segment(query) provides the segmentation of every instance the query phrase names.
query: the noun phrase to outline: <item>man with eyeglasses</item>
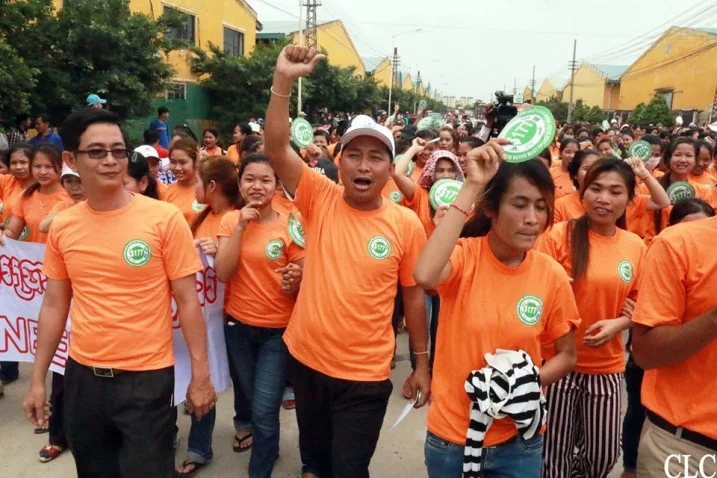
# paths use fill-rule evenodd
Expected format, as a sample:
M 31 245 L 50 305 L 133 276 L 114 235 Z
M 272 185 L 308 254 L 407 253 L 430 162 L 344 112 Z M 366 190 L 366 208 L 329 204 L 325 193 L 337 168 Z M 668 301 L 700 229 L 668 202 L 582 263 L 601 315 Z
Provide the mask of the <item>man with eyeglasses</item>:
M 79 477 L 174 477 L 173 424 L 174 361 L 172 343 L 171 299 L 174 294 L 191 361 L 192 378 L 186 395 L 190 410 L 200 419 L 215 405 L 216 395 L 210 380 L 205 326 L 195 287 L 195 274 L 201 267 L 188 224 L 177 207 L 127 192 L 122 186 L 129 159 L 117 115 L 102 109 L 80 109 L 69 116 L 60 128 L 64 144 L 63 160 L 80 173 L 87 200 L 58 214 L 50 228 L 44 264 L 48 284 L 39 316 L 39 328 L 32 384 L 23 405 L 28 419 L 39 427 L 50 417 L 46 404 L 45 376 L 71 312 L 72 335 L 65 375 L 65 429 Z

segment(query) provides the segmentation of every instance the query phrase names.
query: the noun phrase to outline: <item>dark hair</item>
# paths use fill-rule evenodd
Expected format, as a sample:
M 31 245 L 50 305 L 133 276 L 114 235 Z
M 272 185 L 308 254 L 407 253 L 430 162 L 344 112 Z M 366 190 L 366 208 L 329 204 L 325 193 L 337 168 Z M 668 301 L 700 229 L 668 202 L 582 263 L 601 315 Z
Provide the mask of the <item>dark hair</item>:
M 145 196 L 159 200 L 158 186 L 155 178 L 151 174 L 147 158 L 143 155 L 134 151 L 130 156 L 128 163 L 127 172 L 128 175 L 138 182 L 142 180 L 145 176 L 149 182 L 143 194 Z
M 538 157 L 544 159 L 548 162 L 548 163 L 549 168 L 552 164 L 552 154 L 550 150 L 550 148 L 544 148 L 538 155 Z
M 63 164 L 61 151 L 53 144 L 46 143 L 42 143 L 33 148 L 30 160 L 30 169 L 32 172 L 32 166 L 36 159 L 38 154 L 42 153 L 49 158 L 51 163 L 57 174 L 58 182 L 61 174 Z M 35 180 L 22 194 L 22 198 L 29 198 L 32 194 L 40 189 L 41 185 Z
M 20 113 L 22 114 L 18 114 L 15 118 L 15 125 L 18 126 L 23 122 L 28 121 L 26 120 L 30 119 L 30 115 L 27 113 Z
M 576 139 L 582 132 L 588 133 L 588 136 L 590 136 L 590 132 L 587 128 L 581 127 L 576 131 L 575 135 Z
M 249 164 L 263 163 L 269 165 L 271 168 L 271 164 L 265 154 L 261 153 L 253 153 L 242 159 L 238 174 L 238 181 L 240 181 L 246 169 Z M 246 204 L 240 194 L 239 195 L 237 201 L 237 207 L 240 208 L 244 207 Z M 279 180 L 275 172 L 275 178 L 278 184 Z
M 173 135 L 172 136 L 176 135 L 179 131 L 187 135 L 192 138 L 195 142 L 198 142 L 198 139 L 196 135 L 193 131 L 188 125 L 184 124 L 181 124 L 174 127 Z
M 430 129 L 423 129 L 425 130 L 420 130 L 416 132 L 415 137 L 421 138 L 422 139 L 426 141 L 430 141 L 437 138 L 439 136 L 438 135 L 434 130 Z
M 154 145 L 159 141 L 160 137 L 159 131 L 156 129 L 146 129 L 143 134 L 144 144 L 149 145 Z
M 652 145 L 658 145 L 662 146 L 662 142 L 661 142 L 659 137 L 655 135 L 650 134 L 646 134 L 641 137 L 641 141 L 642 140 Z
M 171 111 L 166 106 L 162 106 L 157 108 L 157 116 L 161 116 L 165 113 L 169 113 Z
M 606 142 L 609 143 L 611 143 L 611 140 L 608 138 L 604 138 L 597 142 L 596 146 L 599 150 L 600 145 Z
M 236 127 L 234 128 L 239 127 L 240 131 L 243 135 L 247 136 L 251 135 L 253 131 L 248 123 L 241 123 L 234 126 Z
M 411 141 L 405 138 L 401 137 L 397 142 L 396 140 L 395 147 L 396 155 L 401 154 L 403 154 L 411 147 L 412 143 Z
M 329 133 L 322 129 L 318 129 L 314 131 L 313 136 L 314 137 L 319 136 L 323 136 L 326 140 L 328 145 L 329 142 L 330 144 L 330 137 Z
M 6 151 L 0 151 L 0 163 L 2 163 L 7 167 L 9 168 L 10 166 L 9 155 Z
M 197 172 L 205 190 L 211 181 L 215 181 L 225 196 L 229 199 L 231 204 L 237 204 L 239 195 L 238 178 L 236 166 L 233 161 L 223 156 L 215 156 L 201 162 Z M 196 231 L 206 218 L 211 212 L 211 206 L 207 205 L 195 218 L 191 225 L 192 234 L 196 234 Z
M 699 149 L 700 149 L 704 148 L 708 150 L 710 154 L 710 156 L 713 156 L 715 150 L 711 143 L 708 143 L 710 142 L 703 140 L 699 140 L 698 143 Z M 698 150 L 698 154 L 699 156 L 699 152 Z
M 464 136 L 459 139 L 459 144 L 462 143 L 468 143 L 472 149 L 474 149 L 481 146 L 486 143 L 484 143 L 480 138 L 478 138 L 471 136 Z
M 559 152 L 559 153 L 563 153 L 563 152 L 566 148 L 568 146 L 571 144 L 575 144 L 578 146 L 578 150 L 580 150 L 579 144 L 581 143 L 576 139 L 574 138 L 569 138 L 563 140 L 560 145 Z
M 7 153 L 8 163 L 9 165 L 11 156 L 17 152 L 22 151 L 29 160 L 32 156 L 33 151 L 33 147 L 28 143 L 14 143 L 9 149 Z
M 115 125 L 121 130 L 119 117 L 111 111 L 105 109 L 89 108 L 83 108 L 75 111 L 66 118 L 61 125 L 59 131 L 65 150 L 70 151 L 77 151 L 80 146 L 81 137 L 89 127 L 94 124 L 105 123 Z
M 171 159 L 171 155 L 174 150 L 179 150 L 183 151 L 193 160 L 194 166 L 196 169 L 198 161 L 200 157 L 198 150 L 198 146 L 197 142 L 190 138 L 182 138 L 174 142 L 170 147 L 168 155 Z
M 213 127 L 205 128 L 202 134 L 202 138 L 207 134 L 205 133 L 210 133 L 217 139 L 219 139 L 219 134 L 217 129 Z
M 547 203 L 548 211 L 548 221 L 546 227 L 552 226 L 554 209 L 555 187 L 549 171 L 539 160 L 534 159 L 520 163 L 501 162 L 497 172 L 486 185 L 484 194 L 477 205 L 477 213 L 468 220 L 462 230 L 461 237 L 479 237 L 487 235 L 491 229 L 491 220 L 485 212 L 490 211 L 495 213 L 499 211 L 502 198 L 514 180 L 518 178 L 524 178 L 539 189 Z
M 582 165 L 586 158 L 592 155 L 600 157 L 600 155 L 597 151 L 593 150 L 579 150 L 571 162 L 568 166 L 568 172 L 571 179 L 576 189 L 579 190 L 580 188 L 577 178 L 580 169 Z
M 625 135 L 629 136 L 634 139 L 634 135 L 633 131 L 628 128 L 625 129 L 620 131 L 619 133 L 621 136 L 625 136 Z
M 715 217 L 715 211 L 710 204 L 703 200 L 698 198 L 690 198 L 688 199 L 684 199 L 676 203 L 671 210 L 669 217 L 669 221 L 670 225 L 674 225 L 680 223 L 687 215 L 699 213 L 703 213 L 708 217 Z
M 586 276 L 590 258 L 589 227 L 589 217 L 586 213 L 579 218 L 570 220 L 567 226 L 566 242 L 571 252 L 571 271 L 573 280 L 578 281 Z M 617 172 L 624 180 L 628 196 L 628 202 L 633 200 L 635 194 L 636 184 L 635 174 L 627 163 L 617 158 L 601 158 L 587 172 L 580 194 L 582 199 L 589 186 L 603 175 L 610 172 Z M 626 230 L 625 210 L 615 224 L 619 227 Z
M 441 132 L 448 132 L 450 135 L 453 141 L 453 145 L 454 151 L 452 152 L 456 152 L 459 146 L 459 138 L 457 133 L 455 129 L 448 126 L 444 126 L 440 128 L 439 133 L 439 137 Z
M 37 118 L 41 119 L 43 123 L 51 124 L 51 118 L 49 114 L 44 113 L 42 114 L 37 115 Z
M 687 137 L 677 137 L 663 150 L 663 161 L 668 170 L 658 181 L 665 190 L 672 184 L 672 171 L 668 168 L 670 168 L 671 159 L 673 154 L 679 145 L 684 144 L 688 144 L 694 146 L 695 157 L 699 156 L 699 143 L 694 139 Z M 663 227 L 662 220 L 662 211 L 657 209 L 654 213 L 655 233 L 658 234 L 662 231 Z
M 594 139 L 596 138 L 601 134 L 606 132 L 602 129 L 602 128 L 598 127 L 593 129 L 591 133 L 591 137 Z
M 256 153 L 263 142 L 263 138 L 260 136 L 252 135 L 246 137 L 242 142 L 239 151 L 240 155 L 247 153 Z

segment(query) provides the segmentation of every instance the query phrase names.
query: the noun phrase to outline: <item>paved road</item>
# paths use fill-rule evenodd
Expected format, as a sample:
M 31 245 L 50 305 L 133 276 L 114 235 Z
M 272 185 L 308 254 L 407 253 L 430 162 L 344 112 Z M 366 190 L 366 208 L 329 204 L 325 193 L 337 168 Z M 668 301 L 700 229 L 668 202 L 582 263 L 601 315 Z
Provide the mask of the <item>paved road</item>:
M 77 476 L 70 452 L 65 453 L 52 462 L 43 465 L 37 461 L 37 453 L 45 443 L 48 435 L 34 435 L 30 426 L 25 420 L 21 410 L 21 402 L 29 384 L 30 364 L 21 364 L 21 380 L 5 388 L 5 398 L 0 399 L 0 448 L 2 455 L 0 462 L 0 478 L 69 478 Z M 380 440 L 371 467 L 372 477 L 426 477 L 423 461 L 423 444 L 425 436 L 425 409 L 413 410 L 403 422 L 394 430 L 389 429 L 405 404 L 400 392 L 400 387 L 410 370 L 407 354 L 407 335 L 402 333 L 399 337 L 399 360 L 392 376 L 394 387 Z M 233 433 L 232 416 L 232 391 L 220 394 L 213 446 L 215 455 L 213 462 L 197 475 L 204 477 L 247 477 L 249 453 L 236 454 L 231 451 Z M 294 412 L 281 410 L 281 452 L 273 476 L 279 478 L 296 478 L 300 470 L 298 443 L 298 432 Z M 180 416 L 179 422 L 181 442 L 176 461 L 181 462 L 185 453 L 190 420 L 187 416 Z M 610 478 L 619 478 L 619 466 L 610 474 Z

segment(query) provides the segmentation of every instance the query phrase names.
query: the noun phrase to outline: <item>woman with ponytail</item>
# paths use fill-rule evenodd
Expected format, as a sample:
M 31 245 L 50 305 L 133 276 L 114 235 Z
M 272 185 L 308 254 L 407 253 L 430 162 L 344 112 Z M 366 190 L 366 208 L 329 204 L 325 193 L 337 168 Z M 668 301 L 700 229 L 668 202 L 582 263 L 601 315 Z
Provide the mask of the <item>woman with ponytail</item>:
M 635 174 L 629 165 L 617 158 L 602 158 L 592 165 L 584 179 L 580 193 L 585 212 L 580 218 L 557 224 L 540 239 L 537 248 L 555 259 L 571 277 L 573 290 L 582 322 L 576 333 L 577 343 L 577 363 L 573 372 L 547 388 L 549 430 L 546 436 L 544 478 L 559 478 L 581 474 L 597 478 L 606 477 L 619 456 L 622 382 L 625 368 L 624 347 L 620 333 L 631 326 L 631 308 L 625 304 L 637 299 L 638 283 L 646 248 L 640 237 L 625 230 L 625 215 L 628 204 L 634 198 L 636 186 Z M 551 346 L 543 346 L 543 355 L 550 358 L 554 352 Z

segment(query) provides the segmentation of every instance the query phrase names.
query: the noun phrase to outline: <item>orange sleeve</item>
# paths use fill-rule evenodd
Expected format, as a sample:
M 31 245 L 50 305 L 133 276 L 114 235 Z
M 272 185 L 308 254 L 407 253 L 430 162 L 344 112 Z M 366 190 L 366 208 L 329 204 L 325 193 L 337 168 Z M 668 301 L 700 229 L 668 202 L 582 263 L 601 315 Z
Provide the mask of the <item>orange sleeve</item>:
M 314 205 L 317 204 L 323 205 L 326 201 L 322 197 L 336 190 L 339 187 L 329 179 L 308 166 L 303 166 L 294 200 L 296 207 L 307 220 L 311 217 Z
M 573 291 L 568 279 L 567 274 L 563 273 L 559 280 L 558 286 L 556 290 L 549 316 L 547 318 L 546 324 L 541 336 L 541 341 L 551 343 L 569 333 L 573 329 L 577 329 L 581 323 Z
M 167 275 L 170 281 L 186 277 L 194 274 L 201 269 L 201 264 L 196 249 L 190 227 L 179 210 L 175 210 L 163 225 L 162 238 L 162 257 Z
M 21 195 L 16 203 L 13 208 L 12 212 L 12 216 L 13 216 L 24 221 L 25 219 L 25 210 L 24 206 L 26 202 L 31 198 L 27 198 Z
M 443 294 L 448 290 L 453 289 L 457 284 L 462 276 L 463 269 L 465 262 L 466 250 L 470 243 L 465 239 L 459 239 L 450 257 L 449 262 L 451 266 L 451 272 L 444 282 L 437 285 L 436 290 L 439 294 Z
M 240 211 L 230 211 L 221 218 L 219 230 L 217 234 L 218 237 L 231 237 L 235 229 L 239 219 Z
M 632 319 L 635 323 L 651 327 L 662 325 L 676 325 L 682 323 L 686 305 L 686 293 L 684 285 L 686 274 L 686 265 L 676 250 L 659 235 L 652 244 L 646 255 L 644 263 L 644 269 L 649 272 L 642 275 L 642 280 L 639 285 L 640 293 Z
M 418 258 L 426 243 L 426 235 L 423 226 L 416 216 L 411 213 L 407 214 L 401 211 L 404 217 L 405 226 L 404 229 L 404 250 L 399 267 L 399 281 L 402 287 L 411 287 L 416 285 L 413 274 Z
M 554 211 L 554 223 L 557 223 L 565 221 L 565 216 L 562 205 L 561 205 L 556 202 L 556 205 Z
M 45 251 L 43 270 L 44 273 L 48 278 L 58 280 L 64 280 L 69 278 L 68 272 L 62 254 L 59 250 L 57 241 L 56 222 L 54 222 L 50 228 L 48 235 Z
M 635 267 L 636 271 L 635 279 L 632 282 L 631 289 L 629 293 L 628 297 L 633 300 L 637 300 L 640 284 L 644 275 L 645 260 L 645 256 L 647 251 L 647 247 L 642 241 L 639 246 L 640 246 L 640 254 L 638 262 Z

